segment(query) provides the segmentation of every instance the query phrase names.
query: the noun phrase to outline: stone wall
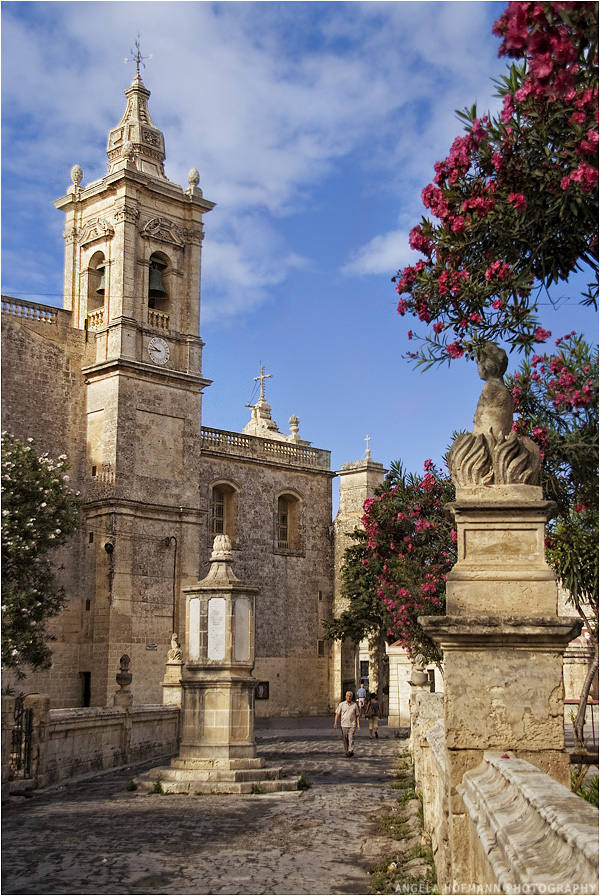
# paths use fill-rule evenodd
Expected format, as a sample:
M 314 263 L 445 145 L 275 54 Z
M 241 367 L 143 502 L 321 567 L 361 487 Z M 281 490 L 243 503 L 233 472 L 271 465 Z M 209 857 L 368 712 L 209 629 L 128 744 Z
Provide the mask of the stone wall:
M 85 333 L 70 327 L 70 314 L 64 310 L 19 300 L 10 300 L 2 296 L 2 430 L 11 433 L 23 441 L 32 438 L 37 449 L 54 457 L 66 454 L 71 465 L 69 472 L 72 490 L 80 492 L 85 471 L 85 385 L 82 370 L 88 349 Z M 27 677 L 28 689 L 47 693 L 50 680 L 53 700 L 63 706 L 77 706 L 82 704 L 81 672 L 87 669 L 84 644 L 88 638 L 91 624 L 90 601 L 92 586 L 89 577 L 80 574 L 84 563 L 84 548 L 81 535 L 77 533 L 67 545 L 56 551 L 53 557 L 57 584 L 65 588 L 68 599 L 64 611 L 49 623 L 49 630 L 54 637 L 52 670 Z M 19 680 L 8 671 L 3 677 L 4 684 L 22 690 Z
M 203 453 L 201 493 L 207 507 L 211 506 L 212 490 L 216 483 L 224 483 L 235 491 L 235 518 L 230 529 L 236 576 L 260 589 L 256 602 L 256 661 L 253 675 L 258 681 L 269 682 L 268 699 L 256 700 L 256 716 L 317 714 L 329 712 L 330 643 L 323 641 L 322 620 L 331 615 L 333 599 L 333 545 L 331 535 L 331 474 L 328 468 L 314 469 L 268 462 L 260 457 L 250 458 L 208 448 Z M 277 497 L 282 494 L 293 495 L 299 503 L 298 541 L 286 549 L 277 547 Z M 210 513 L 206 518 L 201 561 L 201 575 L 206 571 L 212 545 Z M 266 439 L 249 438 L 251 442 L 268 444 Z
M 49 697 L 32 693 L 24 699 L 25 707 L 33 710 L 33 731 L 31 777 L 32 786 L 44 787 L 63 781 L 99 773 L 114 768 L 156 758 L 168 757 L 177 752 L 179 741 L 179 711 L 177 707 L 144 705 L 134 706 L 129 709 L 118 707 L 108 708 L 50 709 Z M 10 743 L 10 720 L 6 718 L 6 732 L 3 717 L 3 741 Z M 3 752 L 3 777 L 5 769 Z

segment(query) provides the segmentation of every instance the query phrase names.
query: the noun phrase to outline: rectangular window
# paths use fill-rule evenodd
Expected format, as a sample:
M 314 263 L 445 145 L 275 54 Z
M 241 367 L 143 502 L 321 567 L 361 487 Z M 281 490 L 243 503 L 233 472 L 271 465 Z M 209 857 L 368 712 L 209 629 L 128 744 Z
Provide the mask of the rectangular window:
M 225 534 L 225 496 L 223 491 L 219 489 L 214 489 L 213 494 L 212 535 L 215 536 L 221 534 Z
M 289 548 L 288 531 L 288 524 L 289 516 L 288 503 L 286 499 L 281 496 L 278 500 L 278 548 L 283 549 Z
M 325 655 L 325 641 L 323 640 L 318 640 L 317 645 L 317 653 L 318 657 L 324 657 Z

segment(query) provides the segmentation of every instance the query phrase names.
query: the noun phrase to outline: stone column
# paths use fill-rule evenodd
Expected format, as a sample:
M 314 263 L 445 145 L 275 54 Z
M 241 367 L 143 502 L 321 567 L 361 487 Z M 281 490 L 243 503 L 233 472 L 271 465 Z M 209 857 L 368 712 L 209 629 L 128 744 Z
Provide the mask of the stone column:
M 457 562 L 447 578 L 447 616 L 421 619 L 424 629 L 444 650 L 445 688 L 444 703 L 450 811 L 450 831 L 453 879 L 470 880 L 466 808 L 457 790 L 465 772 L 480 765 L 485 751 L 511 752 L 541 769 L 563 784 L 569 784 L 569 756 L 564 752 L 563 651 L 581 629 L 581 619 L 557 616 L 557 579 L 545 559 L 544 545 L 545 525 L 552 516 L 554 505 L 543 498 L 538 482 L 540 458 L 536 445 L 510 431 L 513 399 L 501 380 L 505 369 L 491 372 L 480 364 L 480 375 L 488 381 L 480 399 L 472 432 L 458 437 L 448 454 L 448 464 L 456 489 L 456 500 L 447 508 L 454 518 L 457 532 Z

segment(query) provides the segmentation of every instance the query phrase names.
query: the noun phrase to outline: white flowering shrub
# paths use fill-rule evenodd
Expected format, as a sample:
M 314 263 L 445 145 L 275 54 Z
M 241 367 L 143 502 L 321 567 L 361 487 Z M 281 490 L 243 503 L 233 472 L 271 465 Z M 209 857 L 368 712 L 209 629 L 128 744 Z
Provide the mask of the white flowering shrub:
M 3 433 L 1 443 L 2 617 L 2 666 L 14 669 L 21 678 L 25 675 L 24 667 L 35 669 L 49 668 L 51 661 L 50 643 L 55 638 L 46 631 L 46 621 L 62 609 L 65 599 L 64 590 L 55 584 L 52 551 L 66 542 L 77 528 L 79 497 L 71 490 L 67 473 L 69 465 L 65 454 L 54 460 L 47 453 L 39 454 L 30 438 L 25 443 L 10 434 Z

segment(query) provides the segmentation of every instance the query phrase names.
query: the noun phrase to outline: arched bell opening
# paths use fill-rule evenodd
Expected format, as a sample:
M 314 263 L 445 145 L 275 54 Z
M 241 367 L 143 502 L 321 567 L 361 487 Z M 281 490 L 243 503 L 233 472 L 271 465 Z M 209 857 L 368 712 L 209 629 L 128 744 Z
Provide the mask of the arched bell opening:
M 168 272 L 169 266 L 169 261 L 167 257 L 161 253 L 157 252 L 151 255 L 149 261 L 148 290 L 147 298 L 148 304 L 148 308 L 162 312 L 168 312 L 169 308 Z
M 107 290 L 107 284 L 108 270 L 103 252 L 99 251 L 94 253 L 90 259 L 87 270 L 87 283 L 88 281 L 87 300 L 88 320 L 92 326 L 101 324 Z

